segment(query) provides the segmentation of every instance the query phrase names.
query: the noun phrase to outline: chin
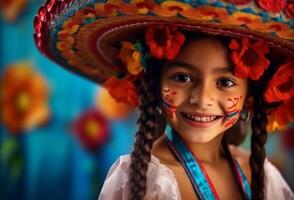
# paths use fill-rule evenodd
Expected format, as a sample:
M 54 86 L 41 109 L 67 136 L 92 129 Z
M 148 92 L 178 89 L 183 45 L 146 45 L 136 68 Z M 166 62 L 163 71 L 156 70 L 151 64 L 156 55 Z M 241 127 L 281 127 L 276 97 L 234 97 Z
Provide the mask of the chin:
M 189 132 L 185 133 L 186 132 L 180 132 L 179 134 L 183 137 L 186 142 L 198 144 L 208 143 L 209 142 L 216 138 L 220 134 L 215 134 L 215 131 L 214 133 L 208 132 L 203 132 L 199 133 L 198 131 L 194 133 L 193 132 Z

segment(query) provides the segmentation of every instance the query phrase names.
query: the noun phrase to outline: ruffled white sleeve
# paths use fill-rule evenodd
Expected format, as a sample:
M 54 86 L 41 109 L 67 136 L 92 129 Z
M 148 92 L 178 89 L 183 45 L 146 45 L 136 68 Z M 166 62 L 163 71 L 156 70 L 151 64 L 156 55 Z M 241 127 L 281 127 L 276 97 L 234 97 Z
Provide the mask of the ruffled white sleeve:
M 180 194 L 176 180 L 171 170 L 164 165 L 162 165 L 156 157 L 152 156 L 151 161 L 148 166 L 148 170 L 146 174 L 147 178 L 146 187 L 147 187 L 146 192 L 145 199 L 156 200 L 163 200 L 167 199 L 172 200 L 180 200 Z M 130 159 L 130 155 L 125 155 L 120 157 L 113 165 L 108 173 L 98 199 L 101 200 L 129 200 L 130 191 L 129 172 Z
M 264 166 L 265 174 L 265 190 L 266 200 L 294 200 L 294 195 L 290 188 L 283 178 L 280 173 L 276 168 L 275 166 L 274 166 L 266 159 Z

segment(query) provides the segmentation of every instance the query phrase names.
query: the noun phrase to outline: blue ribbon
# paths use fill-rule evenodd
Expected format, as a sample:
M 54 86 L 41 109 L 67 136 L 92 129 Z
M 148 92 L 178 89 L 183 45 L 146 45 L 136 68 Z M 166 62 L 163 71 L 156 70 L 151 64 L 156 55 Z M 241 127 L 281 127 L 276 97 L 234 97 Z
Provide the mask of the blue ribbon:
M 179 160 L 184 168 L 190 180 L 197 195 L 199 200 L 215 200 L 219 199 L 217 195 L 213 191 L 205 175 L 196 159 L 190 151 L 180 136 L 176 133 L 174 131 L 168 124 L 166 128 L 166 133 L 168 140 L 169 146 L 173 152 Z M 238 163 L 234 160 L 233 164 L 236 166 L 238 172 L 242 179 L 243 189 L 246 195 L 247 199 L 251 200 L 251 192 L 250 187 L 247 180 Z

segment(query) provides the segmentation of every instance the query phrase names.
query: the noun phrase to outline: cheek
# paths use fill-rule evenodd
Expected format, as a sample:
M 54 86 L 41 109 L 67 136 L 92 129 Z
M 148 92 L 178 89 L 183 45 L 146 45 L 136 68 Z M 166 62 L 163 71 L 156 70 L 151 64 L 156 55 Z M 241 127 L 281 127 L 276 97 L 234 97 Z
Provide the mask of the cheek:
M 237 97 L 228 98 L 224 105 L 225 109 L 225 115 L 226 113 L 224 127 L 227 128 L 231 127 L 232 126 L 236 123 L 239 118 L 243 105 L 244 102 L 243 97 L 244 96 L 235 96 Z
M 168 115 L 169 118 L 173 118 L 176 111 L 178 107 L 177 100 L 177 91 L 166 87 L 164 88 L 163 88 L 161 96 L 162 100 L 162 105 Z

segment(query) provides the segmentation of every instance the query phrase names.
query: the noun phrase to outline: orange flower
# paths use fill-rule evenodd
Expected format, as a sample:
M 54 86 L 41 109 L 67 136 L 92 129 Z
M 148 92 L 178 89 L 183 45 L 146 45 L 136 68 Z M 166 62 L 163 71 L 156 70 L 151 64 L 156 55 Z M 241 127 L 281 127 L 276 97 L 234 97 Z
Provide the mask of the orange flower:
M 278 70 L 270 81 L 268 85 L 267 89 L 264 95 L 265 99 L 265 101 L 269 103 L 283 101 L 287 101 L 292 98 L 294 97 L 294 60 L 291 60 L 280 66 Z
M 268 117 L 268 123 L 267 130 L 271 132 L 274 131 L 279 130 L 283 130 L 286 128 L 287 124 L 294 121 L 294 98 L 293 98 L 288 101 L 284 102 L 276 108 L 273 109 Z
M 261 77 L 264 72 L 268 67 L 270 62 L 264 57 L 264 53 L 265 54 L 269 51 L 268 46 L 265 42 L 261 41 L 258 41 L 252 44 L 250 42 L 248 38 L 242 38 L 242 44 L 237 40 L 236 39 L 232 39 L 230 43 L 230 49 L 232 50 L 231 57 L 232 60 L 235 66 L 235 74 L 237 77 L 244 78 L 250 78 L 253 80 L 257 80 Z
M 5 18 L 8 22 L 14 22 L 22 11 L 23 11 L 27 4 L 27 0 L 2 0 L 0 3 L 0 10 Z
M 170 60 L 174 59 L 176 57 L 180 50 L 185 40 L 185 36 L 177 30 L 177 27 L 173 26 L 169 26 L 159 25 L 157 26 L 149 26 L 148 28 L 145 36 L 146 42 L 149 47 L 150 53 L 155 57 L 159 59 L 163 59 L 166 58 Z
M 134 75 L 138 75 L 143 69 L 142 63 L 141 62 L 142 56 L 141 52 L 137 50 L 133 44 L 129 42 L 123 42 L 120 51 L 120 58 L 130 74 Z
M 126 104 L 127 103 L 119 103 L 110 95 L 108 90 L 103 88 L 100 88 L 99 91 L 97 98 L 97 106 L 98 108 L 104 116 L 111 120 L 123 119 L 124 118 L 128 116 L 134 109 L 134 107 Z
M 9 66 L 6 70 L 1 80 L 1 95 L 2 120 L 4 125 L 8 128 L 10 132 L 14 133 L 18 133 L 25 130 L 33 128 L 37 126 L 41 125 L 47 121 L 49 117 L 48 94 L 48 88 L 42 76 L 32 69 L 33 68 L 26 63 L 20 63 L 15 65 Z
M 104 85 L 107 90 L 108 88 L 108 90 L 110 94 L 117 102 L 122 102 L 131 105 L 135 107 L 138 105 L 138 94 L 137 89 L 132 81 L 128 79 L 122 80 L 118 79 L 114 77 L 110 77 Z

